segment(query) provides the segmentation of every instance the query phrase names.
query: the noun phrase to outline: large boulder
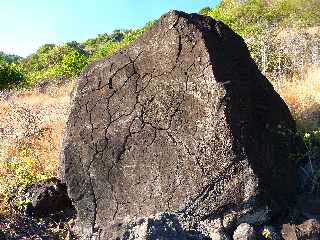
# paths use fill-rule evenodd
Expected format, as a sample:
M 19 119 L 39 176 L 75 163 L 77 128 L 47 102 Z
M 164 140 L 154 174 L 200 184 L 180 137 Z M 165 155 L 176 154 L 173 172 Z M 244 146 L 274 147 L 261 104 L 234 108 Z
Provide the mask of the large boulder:
M 172 212 L 180 217 L 185 229 L 192 231 L 203 221 L 219 218 L 224 222 L 256 224 L 267 220 L 278 210 L 285 207 L 295 193 L 296 166 L 293 157 L 298 153 L 295 123 L 285 103 L 275 91 L 270 83 L 260 72 L 251 58 L 243 39 L 222 23 L 207 17 L 175 11 L 171 11 L 164 16 L 136 42 L 120 50 L 112 56 L 89 64 L 79 78 L 66 130 L 61 159 L 61 173 L 78 213 L 78 228 L 84 239 L 113 239 L 112 227 L 123 222 L 126 217 L 144 217 L 163 212 Z

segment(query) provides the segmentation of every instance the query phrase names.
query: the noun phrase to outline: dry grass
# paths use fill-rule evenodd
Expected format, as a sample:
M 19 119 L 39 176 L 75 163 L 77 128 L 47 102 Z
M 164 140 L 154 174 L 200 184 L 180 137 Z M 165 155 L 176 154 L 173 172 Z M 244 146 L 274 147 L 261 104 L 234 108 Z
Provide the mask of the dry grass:
M 73 88 L 73 83 L 71 82 L 66 85 L 58 87 L 51 87 L 44 91 L 20 91 L 6 97 L 0 98 L 0 182 L 5 184 L 0 184 L 0 214 L 7 210 L 6 195 L 11 187 L 21 184 L 26 184 L 31 181 L 57 175 L 59 150 L 69 109 L 70 98 L 70 94 Z
M 282 78 L 281 80 L 275 81 L 273 83 L 276 90 L 286 102 L 291 112 L 295 118 L 297 122 L 298 126 L 301 130 L 306 131 L 314 129 L 320 127 L 320 67 L 313 66 L 305 70 L 302 78 L 295 77 L 289 78 Z

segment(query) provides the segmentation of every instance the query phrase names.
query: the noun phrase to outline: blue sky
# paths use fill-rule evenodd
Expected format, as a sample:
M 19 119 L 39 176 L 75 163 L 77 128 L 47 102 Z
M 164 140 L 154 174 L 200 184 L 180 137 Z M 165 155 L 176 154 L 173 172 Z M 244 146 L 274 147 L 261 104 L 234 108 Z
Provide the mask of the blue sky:
M 157 19 L 164 13 L 171 9 L 176 9 L 188 12 L 197 12 L 201 8 L 207 6 L 211 7 L 217 4 L 218 0 L 113 0 L 0 0 L 0 21 L 1 25 L 0 44 L 0 50 L 5 52 L 22 56 L 26 56 L 34 52 L 37 48 L 46 43 L 52 43 L 59 44 L 74 40 L 80 42 L 105 32 L 109 33 L 116 29 L 125 29 L 142 27 L 147 22 L 153 19 Z

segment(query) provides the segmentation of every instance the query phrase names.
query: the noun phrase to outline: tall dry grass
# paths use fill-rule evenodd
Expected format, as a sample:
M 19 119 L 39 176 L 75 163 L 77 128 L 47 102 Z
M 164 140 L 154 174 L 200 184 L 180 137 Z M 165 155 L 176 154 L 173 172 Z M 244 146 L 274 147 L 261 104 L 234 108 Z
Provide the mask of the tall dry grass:
M 304 70 L 302 75 L 297 75 L 290 78 L 284 77 L 279 80 L 272 82 L 276 90 L 284 100 L 288 106 L 291 112 L 296 120 L 298 127 L 303 131 L 309 131 L 320 127 L 320 66 L 311 66 Z
M 69 109 L 70 99 L 70 95 L 73 88 L 73 81 L 63 86 L 53 86 L 43 91 L 36 90 L 30 91 L 20 91 L 0 96 L 0 196 L 0 214 L 8 210 L 6 199 L 7 195 L 11 188 L 24 185 L 35 180 L 57 175 L 59 150 Z

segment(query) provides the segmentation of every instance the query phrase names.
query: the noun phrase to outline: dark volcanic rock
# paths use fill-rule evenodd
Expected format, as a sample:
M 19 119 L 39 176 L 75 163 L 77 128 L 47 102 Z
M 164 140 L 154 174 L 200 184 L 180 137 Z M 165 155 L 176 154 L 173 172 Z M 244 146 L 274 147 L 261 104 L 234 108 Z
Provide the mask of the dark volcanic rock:
M 158 213 L 158 214 L 144 218 L 125 218 L 122 223 L 111 226 L 110 230 L 106 239 L 138 239 L 145 240 L 143 239 L 154 240 L 164 239 L 187 240 L 205 240 L 209 239 L 199 232 L 188 232 L 183 229 L 179 220 L 177 216 L 173 214 L 163 213 Z
M 72 210 L 72 203 L 67 193 L 67 189 L 66 185 L 62 183 L 59 179 L 55 178 L 51 178 L 46 180 L 34 183 L 31 185 L 22 193 L 15 195 L 11 200 L 12 204 L 15 205 L 17 201 L 22 206 L 19 206 L 23 212 L 28 215 L 39 216 L 47 216 L 51 214 L 56 214 L 60 211 L 66 210 L 67 209 Z
M 161 212 L 173 212 L 180 215 L 188 229 L 196 229 L 201 221 L 220 218 L 224 221 L 255 223 L 266 221 L 277 208 L 287 206 L 287 202 L 295 193 L 296 165 L 290 157 L 298 152 L 295 124 L 287 107 L 268 81 L 260 72 L 250 56 L 243 39 L 222 23 L 200 15 L 172 11 L 165 15 L 135 43 L 122 49 L 112 56 L 90 64 L 78 79 L 77 88 L 66 130 L 61 161 L 62 176 L 68 187 L 69 194 L 75 204 L 78 214 L 78 227 L 84 239 L 100 235 L 102 239 L 112 239 L 111 225 L 122 223 L 126 216 L 144 217 Z

